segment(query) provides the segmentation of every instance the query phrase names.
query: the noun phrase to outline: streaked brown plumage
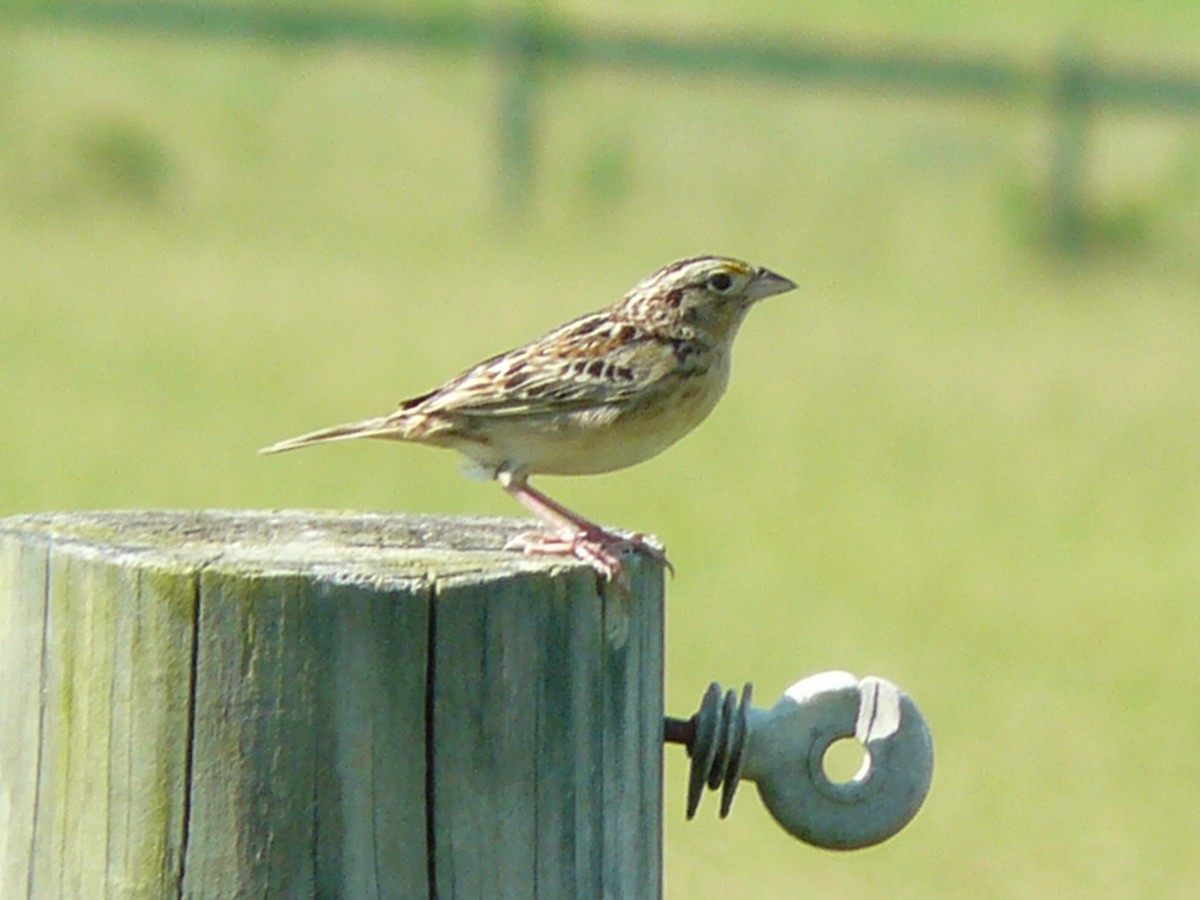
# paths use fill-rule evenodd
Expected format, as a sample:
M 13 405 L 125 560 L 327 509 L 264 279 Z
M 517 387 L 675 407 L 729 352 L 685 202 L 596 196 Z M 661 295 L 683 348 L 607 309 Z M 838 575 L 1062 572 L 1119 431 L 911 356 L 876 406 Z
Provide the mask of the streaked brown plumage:
M 795 283 L 770 271 L 731 258 L 704 256 L 674 262 L 637 284 L 618 304 L 572 321 L 530 343 L 477 364 L 433 391 L 407 400 L 392 414 L 328 428 L 272 444 L 261 452 L 274 453 L 326 442 L 356 438 L 390 439 L 448 447 L 463 454 L 554 530 L 550 537 L 526 538 L 520 546 L 530 552 L 571 553 L 624 583 L 619 554 L 628 549 L 642 550 L 666 564 L 666 557 L 639 538 L 627 541 L 559 505 L 526 483 L 531 474 L 577 475 L 613 471 L 651 458 L 692 430 L 712 411 L 728 384 L 732 344 L 745 313 L 756 300 L 794 289 Z

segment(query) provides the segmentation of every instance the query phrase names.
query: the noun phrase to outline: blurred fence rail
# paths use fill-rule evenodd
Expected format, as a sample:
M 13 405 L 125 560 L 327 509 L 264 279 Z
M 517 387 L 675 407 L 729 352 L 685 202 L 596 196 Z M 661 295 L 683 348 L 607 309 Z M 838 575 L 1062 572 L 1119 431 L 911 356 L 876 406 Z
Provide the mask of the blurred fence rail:
M 290 43 L 345 42 L 448 50 L 493 56 L 502 64 L 496 123 L 503 195 L 509 208 L 520 208 L 528 199 L 533 184 L 536 75 L 540 65 L 620 67 L 696 74 L 756 77 L 801 83 L 821 82 L 833 85 L 908 94 L 950 95 L 1045 104 L 1052 126 L 1047 191 L 1047 229 L 1056 247 L 1069 253 L 1081 247 L 1087 207 L 1082 178 L 1089 116 L 1105 108 L 1187 115 L 1200 111 L 1200 73 L 1105 64 L 1070 46 L 1042 65 L 991 56 L 884 47 L 864 48 L 783 38 L 690 39 L 587 30 L 539 15 L 461 10 L 421 12 L 299 8 L 280 6 L 118 2 L 17 2 L 0 5 L 0 23 L 104 27 L 216 38 L 257 39 Z

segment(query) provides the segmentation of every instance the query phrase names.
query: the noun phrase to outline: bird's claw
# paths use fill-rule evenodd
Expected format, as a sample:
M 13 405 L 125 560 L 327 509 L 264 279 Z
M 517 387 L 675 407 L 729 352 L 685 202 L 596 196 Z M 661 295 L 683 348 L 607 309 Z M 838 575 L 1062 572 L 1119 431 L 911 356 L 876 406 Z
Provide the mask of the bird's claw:
M 674 567 L 663 550 L 650 543 L 642 533 L 635 533 L 628 540 L 620 539 L 630 548 L 647 556 L 664 568 L 673 576 L 675 575 Z
M 571 556 L 587 563 L 607 580 L 616 583 L 623 592 L 629 593 L 629 581 L 621 558 L 625 553 L 641 552 L 674 574 L 674 568 L 663 551 L 651 544 L 640 533 L 627 538 L 599 529 L 595 531 L 578 531 L 566 536 L 532 532 L 524 532 L 515 536 L 506 543 L 505 550 L 518 550 L 526 554 Z

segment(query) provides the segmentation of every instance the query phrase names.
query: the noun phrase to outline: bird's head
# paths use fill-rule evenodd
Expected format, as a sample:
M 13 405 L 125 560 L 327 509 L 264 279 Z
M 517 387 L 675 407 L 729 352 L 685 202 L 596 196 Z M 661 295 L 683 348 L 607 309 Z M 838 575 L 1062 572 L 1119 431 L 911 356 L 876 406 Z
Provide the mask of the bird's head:
M 620 304 L 621 311 L 650 330 L 688 337 L 704 337 L 717 342 L 731 341 L 748 308 L 758 300 L 795 289 L 794 282 L 767 269 L 727 257 L 703 256 L 678 261 L 665 267 L 642 281 L 631 290 Z

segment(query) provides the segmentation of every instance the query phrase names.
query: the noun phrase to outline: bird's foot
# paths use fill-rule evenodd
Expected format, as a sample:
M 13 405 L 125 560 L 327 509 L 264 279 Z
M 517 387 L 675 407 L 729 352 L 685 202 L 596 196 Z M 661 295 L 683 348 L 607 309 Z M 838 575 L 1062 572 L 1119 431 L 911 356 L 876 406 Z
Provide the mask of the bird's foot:
M 505 545 L 505 549 L 519 550 L 527 554 L 571 556 L 587 563 L 607 580 L 615 582 L 623 591 L 628 592 L 629 585 L 622 558 L 626 553 L 641 552 L 674 573 L 674 568 L 662 550 L 649 543 L 642 534 L 636 534 L 628 538 L 598 528 L 578 531 L 566 536 L 533 532 L 526 532 L 516 535 Z

